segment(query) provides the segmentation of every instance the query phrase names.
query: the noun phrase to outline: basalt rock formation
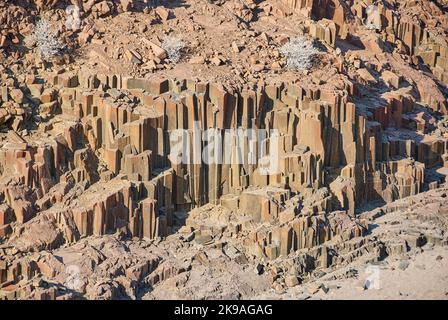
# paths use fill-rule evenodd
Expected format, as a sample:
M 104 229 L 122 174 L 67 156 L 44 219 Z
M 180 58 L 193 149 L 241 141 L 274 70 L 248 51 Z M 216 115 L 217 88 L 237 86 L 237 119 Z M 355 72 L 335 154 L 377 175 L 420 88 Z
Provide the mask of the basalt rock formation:
M 279 1 L 225 1 L 217 3 L 198 3 L 187 9 L 170 4 L 139 1 L 83 1 L 80 15 L 88 21 L 76 34 L 62 28 L 59 32 L 73 43 L 62 60 L 51 63 L 34 57 L 19 45 L 36 13 L 48 12 L 60 15 L 67 3 L 52 1 L 27 1 L 35 6 L 9 6 L 21 14 L 17 25 L 0 15 L 5 26 L 0 33 L 0 46 L 20 60 L 18 64 L 3 56 L 0 76 L 0 299 L 84 299 L 233 298 L 267 297 L 269 288 L 275 288 L 275 297 L 294 298 L 328 292 L 327 282 L 354 277 L 349 270 L 415 256 L 424 250 L 440 250 L 447 260 L 447 187 L 445 178 L 448 173 L 448 57 L 446 4 L 441 1 Z M 185 14 L 191 16 L 191 37 L 200 44 L 209 31 L 207 22 L 193 17 L 202 10 L 222 14 L 220 24 L 245 39 L 244 45 L 233 42 L 227 50 L 197 56 L 190 47 L 190 61 L 171 62 L 158 36 L 138 42 L 127 41 L 127 49 L 111 52 L 104 40 L 116 31 L 96 32 L 106 20 L 125 21 L 125 14 L 148 15 L 154 18 L 155 33 L 178 24 L 180 29 L 190 27 L 174 20 Z M 274 48 L 293 37 L 274 30 L 270 36 L 264 28 L 277 20 L 281 27 L 296 23 L 305 34 L 321 44 L 320 64 L 305 73 L 282 69 L 286 60 Z M 244 57 L 256 42 L 261 39 L 258 56 L 246 66 Z M 114 72 L 113 59 L 125 59 L 121 65 L 133 64 L 131 72 Z M 78 45 L 86 52 L 78 62 L 70 56 Z

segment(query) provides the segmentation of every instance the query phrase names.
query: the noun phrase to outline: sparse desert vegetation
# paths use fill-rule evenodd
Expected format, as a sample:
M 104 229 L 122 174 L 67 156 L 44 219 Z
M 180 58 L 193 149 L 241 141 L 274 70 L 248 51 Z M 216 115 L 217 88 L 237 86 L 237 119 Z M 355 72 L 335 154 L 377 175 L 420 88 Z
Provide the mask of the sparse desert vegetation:
M 172 36 L 165 36 L 161 44 L 161 46 L 167 53 L 168 57 L 172 62 L 177 63 L 181 58 L 183 53 L 182 51 L 185 47 L 185 43 L 179 38 Z
M 32 33 L 26 38 L 25 43 L 29 46 L 35 46 L 37 49 L 39 54 L 46 60 L 50 60 L 57 56 L 61 54 L 64 48 L 64 44 L 62 42 L 58 37 L 51 24 L 45 19 L 40 19 L 32 29 Z
M 303 70 L 309 70 L 312 66 L 320 52 L 315 46 L 312 41 L 303 36 L 299 36 L 290 40 L 289 42 L 285 44 L 280 48 L 280 52 L 286 57 L 287 62 L 286 67 L 290 69 L 302 71 Z

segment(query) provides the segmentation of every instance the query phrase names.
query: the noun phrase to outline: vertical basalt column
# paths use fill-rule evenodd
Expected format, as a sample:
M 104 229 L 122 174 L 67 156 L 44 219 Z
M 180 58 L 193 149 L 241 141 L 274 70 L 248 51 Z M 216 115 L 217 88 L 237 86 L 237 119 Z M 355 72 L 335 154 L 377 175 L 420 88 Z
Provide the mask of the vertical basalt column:
M 156 209 L 157 205 L 157 201 L 153 199 L 145 199 L 141 204 L 142 228 L 142 236 L 146 238 L 153 239 L 156 237 L 163 235 L 159 233 L 159 216 Z

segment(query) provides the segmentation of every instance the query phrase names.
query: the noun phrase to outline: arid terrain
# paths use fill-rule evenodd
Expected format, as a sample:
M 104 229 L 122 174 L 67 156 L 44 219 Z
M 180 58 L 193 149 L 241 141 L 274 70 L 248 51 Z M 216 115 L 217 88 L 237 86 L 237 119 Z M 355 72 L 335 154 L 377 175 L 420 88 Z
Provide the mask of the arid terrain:
M 0 300 L 163 299 L 448 299 L 448 86 L 448 0 L 211 0 L 0 0 Z

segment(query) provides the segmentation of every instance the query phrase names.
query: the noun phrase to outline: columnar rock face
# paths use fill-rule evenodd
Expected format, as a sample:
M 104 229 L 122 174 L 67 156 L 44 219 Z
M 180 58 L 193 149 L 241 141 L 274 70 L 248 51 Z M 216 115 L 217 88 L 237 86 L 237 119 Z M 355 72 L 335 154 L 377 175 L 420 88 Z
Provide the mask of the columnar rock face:
M 415 194 L 425 187 L 424 169 L 442 165 L 446 147 L 446 139 L 442 138 L 413 141 L 390 136 L 388 128 L 403 128 L 403 115 L 414 111 L 415 102 L 409 96 L 398 94 L 392 96 L 385 107 L 373 108 L 366 114 L 356 111 L 356 104 L 348 102 L 346 98 L 321 91 L 306 90 L 297 85 L 266 86 L 252 91 L 229 92 L 213 84 L 200 84 L 189 81 L 149 81 L 118 77 L 122 88 L 112 88 L 110 92 L 125 88 L 137 96 L 146 105 L 133 107 L 123 106 L 107 94 L 102 97 L 93 96 L 92 100 L 101 105 L 96 116 L 87 114 L 82 119 L 82 123 L 95 123 L 98 129 L 89 130 L 90 140 L 95 142 L 93 148 L 101 146 L 104 150 L 109 167 L 114 174 L 122 173 L 121 164 L 128 162 L 130 150 L 144 160 L 151 159 L 151 172 L 171 165 L 174 176 L 175 192 L 172 197 L 173 208 L 194 207 L 208 202 L 217 203 L 220 197 L 229 193 L 237 195 L 249 186 L 265 187 L 278 186 L 298 193 L 309 187 L 317 189 L 330 185 L 334 173 L 338 172 L 342 178 L 352 180 L 357 204 L 377 198 L 393 200 L 396 196 L 392 189 L 406 187 L 406 191 L 399 191 L 400 197 Z M 250 129 L 266 138 L 266 150 L 270 151 L 272 171 L 265 173 L 257 157 L 250 158 L 251 153 L 262 152 L 259 137 L 246 134 L 241 142 L 223 135 L 229 129 Z M 107 85 L 113 83 L 114 76 L 104 77 L 104 83 L 94 76 L 86 82 Z M 78 114 L 89 107 L 81 102 L 73 104 L 74 113 Z M 84 89 L 72 88 L 73 96 L 85 96 Z M 206 141 L 205 133 L 215 133 L 220 139 Z M 222 152 L 221 157 L 209 153 L 211 145 Z M 180 143 L 190 155 L 180 154 L 176 143 Z M 128 165 L 129 175 L 141 170 Z M 418 161 L 392 160 L 398 157 L 415 159 Z M 240 150 L 250 155 L 238 159 Z M 146 180 L 139 173 L 134 180 Z M 374 192 L 362 186 L 372 184 Z M 345 209 L 354 208 L 353 199 Z M 180 131 L 184 136 L 175 137 Z M 93 102 L 92 111 L 97 108 Z M 412 126 L 407 120 L 406 126 Z
M 427 243 L 439 247 L 447 245 L 446 207 L 448 164 L 448 53 L 446 35 L 447 20 L 442 5 L 411 1 L 330 0 L 230 1 L 189 2 L 186 8 L 146 1 L 96 1 L 70 1 L 79 6 L 83 21 L 78 32 L 61 26 L 56 33 L 77 42 L 88 56 L 70 65 L 69 53 L 74 43 L 67 42 L 67 51 L 52 62 L 30 57 L 35 49 L 18 50 L 36 12 L 49 10 L 60 19 L 69 1 L 36 1 L 32 10 L 5 2 L 16 19 L 0 12 L 0 48 L 20 62 L 4 68 L 0 53 L 0 299 L 155 298 L 163 297 L 228 298 L 254 297 L 271 287 L 280 292 L 318 279 L 341 268 L 383 260 L 417 251 Z M 289 70 L 289 56 L 281 48 L 296 37 L 316 41 L 311 70 Z M 191 32 L 193 39 L 178 53 L 189 57 L 176 60 L 161 38 L 176 29 Z M 110 33 L 103 26 L 119 21 L 120 13 L 127 12 L 121 25 L 124 36 Z M 222 27 L 226 32 L 220 46 L 212 45 Z M 117 47 L 109 47 L 106 40 L 117 35 Z M 139 33 L 134 33 L 139 18 L 145 14 Z
M 399 93 L 390 96 L 384 107 L 357 111 L 357 106 L 345 97 L 319 90 L 309 90 L 296 85 L 267 86 L 240 92 L 230 92 L 215 84 L 205 84 L 188 81 L 148 80 L 128 78 L 117 75 L 62 75 L 56 77 L 57 89 L 51 94 L 60 104 L 61 117 L 70 123 L 56 139 L 33 146 L 12 131 L 8 143 L 3 146 L 0 156 L 3 160 L 3 172 L 16 175 L 17 182 L 38 190 L 31 196 L 41 200 L 56 183 L 67 179 L 65 174 L 69 169 L 74 182 L 92 184 L 99 180 L 122 179 L 130 181 L 129 185 L 116 190 L 106 181 L 107 198 L 99 203 L 95 192 L 87 191 L 93 199 L 83 200 L 73 213 L 81 235 L 102 234 L 129 225 L 133 235 L 152 237 L 166 234 L 171 226 L 173 211 L 189 209 L 208 203 L 219 203 L 222 196 L 236 195 L 236 207 L 246 197 L 245 190 L 250 186 L 259 188 L 280 187 L 299 194 L 308 189 L 330 188 L 339 208 L 353 212 L 356 206 L 370 200 L 381 199 L 387 202 L 416 194 L 429 186 L 423 169 L 445 165 L 446 137 L 411 140 L 391 135 L 388 130 L 418 124 L 404 115 L 414 111 L 415 103 L 412 97 Z M 13 210 L 18 221 L 27 222 L 37 209 L 17 204 L 14 197 L 4 194 L 8 204 Z M 258 155 L 264 150 L 269 150 L 269 168 L 265 168 Z M 252 132 L 232 136 L 228 133 L 231 129 Z M 46 200 L 54 203 L 62 200 L 57 198 Z M 323 208 L 326 213 L 335 208 Z M 263 140 L 257 134 L 266 134 Z M 213 133 L 212 140 L 206 140 Z
M 282 0 L 288 7 L 313 18 L 317 23 L 311 24 L 310 34 L 314 37 L 334 46 L 336 35 L 343 39 L 349 38 L 355 31 L 352 23 L 353 19 L 359 19 L 369 28 L 378 30 L 383 41 L 391 43 L 398 43 L 403 52 L 421 60 L 430 67 L 432 72 L 437 79 L 446 84 L 448 83 L 448 43 L 445 35 L 436 30 L 436 24 L 430 21 L 431 17 L 443 16 L 443 9 L 438 7 L 424 4 L 420 8 L 416 2 L 402 2 L 395 0 L 382 1 L 377 3 L 373 1 L 355 1 L 350 7 L 340 0 Z M 416 11 L 422 13 L 418 19 L 415 15 Z M 447 107 L 438 105 L 437 110 Z M 396 13 L 398 7 L 401 15 Z M 447 23 L 446 19 L 442 19 L 443 23 Z
M 62 74 L 54 78 L 53 100 L 59 103 L 60 116 L 67 124 L 55 141 L 43 141 L 33 146 L 12 131 L 0 154 L 3 172 L 15 177 L 14 181 L 34 191 L 27 196 L 11 196 L 11 187 L 7 184 L 2 188 L 5 200 L 2 227 L 5 234 L 11 221 L 26 222 L 38 212 L 62 203 L 74 184 L 94 185 L 67 205 L 80 236 L 100 235 L 121 230 L 137 237 L 153 238 L 170 234 L 173 226 L 173 213 L 198 207 L 207 203 L 220 204 L 229 209 L 245 212 L 256 222 L 270 221 L 273 217 L 289 223 L 277 230 L 279 236 L 270 235 L 267 242 L 257 236 L 272 258 L 279 254 L 324 242 L 334 236 L 329 221 L 320 236 L 315 226 L 324 225 L 316 220 L 309 220 L 310 216 L 326 214 L 339 209 L 353 216 L 356 208 L 371 200 L 394 201 L 436 186 L 442 179 L 425 178 L 425 169 L 446 165 L 447 138 L 407 139 L 388 129 L 412 126 L 413 119 L 405 116 L 414 111 L 415 103 L 412 97 L 401 93 L 391 94 L 384 107 L 357 110 L 357 106 L 346 97 L 321 90 L 310 90 L 297 85 L 269 85 L 252 90 L 229 91 L 218 85 L 182 80 L 144 80 L 111 75 Z M 323 190 L 314 196 L 314 202 L 284 212 L 284 204 L 295 194 L 306 194 L 311 190 Z M 297 215 L 307 217 L 304 223 Z M 56 129 L 47 126 L 44 131 Z
M 367 18 L 373 19 L 377 22 L 379 29 L 385 31 L 385 36 L 392 41 L 396 41 L 395 39 L 401 41 L 408 54 L 417 56 L 425 62 L 431 69 L 434 75 L 441 81 L 446 84 L 448 80 L 448 76 L 447 72 L 448 68 L 447 60 L 448 54 L 448 45 L 445 37 L 433 33 L 425 27 L 420 25 L 415 21 L 413 21 L 406 16 L 400 19 L 395 16 L 392 11 L 381 5 L 379 6 L 370 6 L 368 13 L 359 13 L 364 16 L 367 14 Z M 376 15 L 375 19 L 371 15 Z

